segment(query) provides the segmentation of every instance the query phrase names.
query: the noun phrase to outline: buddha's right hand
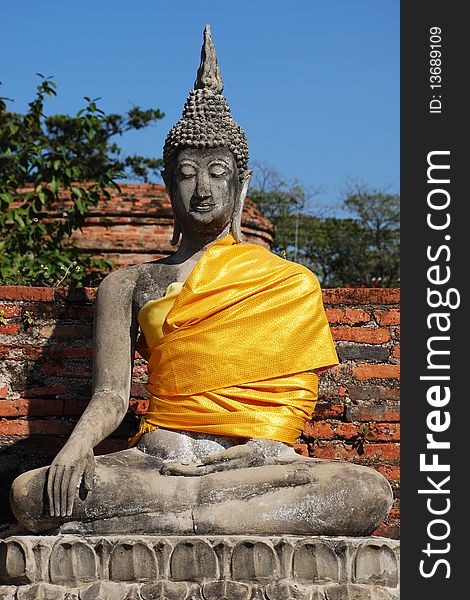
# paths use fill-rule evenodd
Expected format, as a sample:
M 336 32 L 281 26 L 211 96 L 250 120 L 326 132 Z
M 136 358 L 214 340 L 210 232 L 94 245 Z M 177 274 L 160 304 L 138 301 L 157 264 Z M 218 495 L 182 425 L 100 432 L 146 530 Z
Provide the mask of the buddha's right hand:
M 80 483 L 83 477 L 83 484 L 85 489 L 89 491 L 92 487 L 95 465 L 93 450 L 84 448 L 69 442 L 63 448 L 56 457 L 49 468 L 47 479 L 47 491 L 49 506 L 50 516 L 63 517 L 71 515 L 74 503 Z

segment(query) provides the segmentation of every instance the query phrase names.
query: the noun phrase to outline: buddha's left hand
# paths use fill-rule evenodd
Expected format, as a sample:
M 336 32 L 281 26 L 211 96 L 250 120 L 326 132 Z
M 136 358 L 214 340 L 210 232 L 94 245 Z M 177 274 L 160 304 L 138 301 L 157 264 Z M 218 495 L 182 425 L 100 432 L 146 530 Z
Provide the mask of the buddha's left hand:
M 285 462 L 286 449 L 288 450 L 284 444 L 270 440 L 261 440 L 255 439 L 239 445 L 233 446 L 219 453 L 202 458 L 200 463 L 196 463 L 188 464 L 176 462 L 166 464 L 160 471 L 162 475 L 185 476 L 201 476 L 220 471 L 235 469 L 240 469 L 269 464 L 273 464 L 277 462 Z M 289 453 L 289 462 L 298 458 L 298 455 Z

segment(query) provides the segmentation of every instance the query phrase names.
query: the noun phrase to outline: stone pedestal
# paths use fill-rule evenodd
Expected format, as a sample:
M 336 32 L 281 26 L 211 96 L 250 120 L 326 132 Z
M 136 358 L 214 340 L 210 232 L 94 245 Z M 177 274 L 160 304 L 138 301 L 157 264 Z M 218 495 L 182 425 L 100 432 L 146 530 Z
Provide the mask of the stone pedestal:
M 90 537 L 60 535 L 56 536 L 13 536 L 0 541 L 0 599 L 5 600 L 188 600 L 192 599 L 205 600 L 390 600 L 399 598 L 399 542 L 386 538 L 310 537 L 288 536 L 277 537 L 239 536 L 118 536 Z

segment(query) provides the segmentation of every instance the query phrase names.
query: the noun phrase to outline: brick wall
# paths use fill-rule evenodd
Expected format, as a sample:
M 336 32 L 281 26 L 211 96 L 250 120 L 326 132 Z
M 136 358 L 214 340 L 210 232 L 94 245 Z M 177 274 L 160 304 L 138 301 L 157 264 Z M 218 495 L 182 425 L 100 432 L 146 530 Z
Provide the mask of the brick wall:
M 0 287 L 0 481 L 0 513 L 5 523 L 10 517 L 7 490 L 14 477 L 25 470 L 49 463 L 64 443 L 89 399 L 91 386 L 92 326 L 95 289 L 62 289 L 19 287 Z M 388 478 L 394 490 L 396 499 L 389 517 L 376 533 L 398 538 L 399 505 L 399 291 L 392 289 L 326 289 L 322 295 L 340 359 L 339 365 L 321 375 L 319 401 L 312 422 L 307 425 L 296 447 L 298 452 L 320 458 L 344 459 L 376 468 Z M 96 454 L 125 449 L 127 439 L 136 429 L 139 417 L 146 409 L 145 364 L 139 358 L 135 365 L 129 412 L 119 429 L 96 449 Z

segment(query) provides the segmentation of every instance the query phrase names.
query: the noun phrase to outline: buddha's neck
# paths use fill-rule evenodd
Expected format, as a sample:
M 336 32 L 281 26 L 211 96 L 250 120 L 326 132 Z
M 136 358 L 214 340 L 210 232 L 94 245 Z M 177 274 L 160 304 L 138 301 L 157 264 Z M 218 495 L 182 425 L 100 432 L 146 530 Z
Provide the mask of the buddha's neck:
M 173 257 L 179 261 L 184 261 L 192 259 L 198 259 L 212 244 L 228 235 L 230 231 L 230 226 L 229 224 L 218 234 L 214 234 L 214 232 L 197 232 L 193 231 L 189 234 L 183 231 L 182 238 L 177 250 Z

